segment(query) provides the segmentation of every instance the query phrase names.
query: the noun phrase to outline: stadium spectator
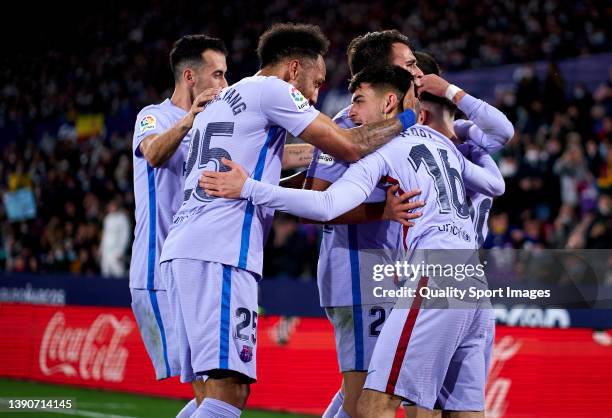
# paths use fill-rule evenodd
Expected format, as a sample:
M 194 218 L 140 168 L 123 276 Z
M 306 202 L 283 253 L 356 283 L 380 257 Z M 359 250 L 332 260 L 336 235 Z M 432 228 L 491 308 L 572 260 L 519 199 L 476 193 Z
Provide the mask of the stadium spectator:
M 117 201 L 111 200 L 107 207 L 107 214 L 104 219 L 103 224 L 102 238 L 100 246 L 101 264 L 101 268 L 103 276 L 118 277 L 125 277 L 126 273 L 127 259 L 127 251 L 129 247 L 132 232 L 129 220 L 126 214 L 120 207 Z

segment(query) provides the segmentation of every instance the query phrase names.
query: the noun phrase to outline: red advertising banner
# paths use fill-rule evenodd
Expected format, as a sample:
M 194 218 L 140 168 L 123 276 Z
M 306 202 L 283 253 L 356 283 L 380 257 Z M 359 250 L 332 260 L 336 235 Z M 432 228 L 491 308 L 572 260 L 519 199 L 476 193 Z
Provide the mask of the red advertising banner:
M 180 384 L 177 378 L 156 382 L 131 311 L 126 308 L 76 307 L 58 307 L 0 303 L 0 376 L 19 378 L 163 396 L 187 398 L 192 397 L 190 386 Z M 612 417 L 612 336 L 605 332 L 595 333 L 586 329 L 541 329 L 498 327 L 491 374 L 487 388 L 487 417 Z M 320 414 L 340 385 L 331 327 L 326 319 L 270 317 L 263 316 L 258 323 L 258 383 L 254 385 L 248 405 L 253 408 Z

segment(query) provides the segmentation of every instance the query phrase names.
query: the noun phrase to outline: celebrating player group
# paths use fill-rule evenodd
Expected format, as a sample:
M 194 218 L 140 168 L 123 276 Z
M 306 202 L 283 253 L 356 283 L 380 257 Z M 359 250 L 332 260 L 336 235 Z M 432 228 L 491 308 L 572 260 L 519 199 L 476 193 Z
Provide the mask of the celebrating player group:
M 409 38 L 395 30 L 374 31 L 351 40 L 347 52 L 352 100 L 333 120 L 313 108 L 326 76 L 325 57 L 329 41 L 316 25 L 275 24 L 258 38 L 259 73 L 229 86 L 225 78 L 227 50 L 221 40 L 203 35 L 186 35 L 175 43 L 169 59 L 176 83 L 171 99 L 143 108 L 136 120 L 133 144 L 136 227 L 130 276 L 133 310 L 158 379 L 179 375 L 182 382 L 192 384 L 195 396 L 176 417 L 239 417 L 248 399 L 250 385 L 256 382 L 258 289 L 263 263 L 263 249 L 276 209 L 301 217 L 302 222 L 324 222 L 317 276 L 321 302 L 334 329 L 339 366 L 344 379 L 323 417 L 394 417 L 401 404 L 409 416 L 484 417 L 485 385 L 494 336 L 494 316 L 484 301 L 462 309 L 429 308 L 416 296 L 406 307 L 391 298 L 374 302 L 364 294 L 362 272 L 367 250 L 388 251 L 409 259 L 423 250 L 476 251 L 486 235 L 487 218 L 494 198 L 504 193 L 504 181 L 490 154 L 502 148 L 514 135 L 512 124 L 500 111 L 444 80 L 433 57 L 411 49 Z M 308 171 L 281 181 L 281 169 L 300 166 L 311 159 Z M 436 277 L 421 276 L 412 281 L 414 288 L 437 285 Z M 287 132 L 307 144 L 285 146 Z M 455 119 L 459 110 L 468 119 Z

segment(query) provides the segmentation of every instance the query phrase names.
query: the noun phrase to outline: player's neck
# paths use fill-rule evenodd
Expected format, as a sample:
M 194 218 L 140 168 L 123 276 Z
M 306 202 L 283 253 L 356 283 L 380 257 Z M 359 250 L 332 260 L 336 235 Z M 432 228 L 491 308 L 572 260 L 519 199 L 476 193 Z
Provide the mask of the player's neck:
M 190 92 L 184 88 L 180 85 L 176 85 L 170 100 L 172 104 L 186 111 L 190 110 L 192 103 L 192 98 Z
M 455 135 L 452 123 L 450 125 L 447 121 L 441 120 L 437 121 L 433 121 L 429 124 L 427 126 L 433 129 L 455 143 L 456 141 L 456 135 Z
M 288 81 L 286 79 L 286 75 L 287 71 L 286 70 L 283 66 L 279 65 L 268 65 L 260 70 L 260 71 L 256 73 L 256 75 L 261 76 L 265 76 L 267 77 L 274 76 L 282 80 Z
M 396 117 L 401 113 L 399 110 L 396 110 L 389 113 L 385 114 L 384 114 L 381 120 L 387 120 L 392 119 Z M 368 123 L 370 123 L 369 121 Z

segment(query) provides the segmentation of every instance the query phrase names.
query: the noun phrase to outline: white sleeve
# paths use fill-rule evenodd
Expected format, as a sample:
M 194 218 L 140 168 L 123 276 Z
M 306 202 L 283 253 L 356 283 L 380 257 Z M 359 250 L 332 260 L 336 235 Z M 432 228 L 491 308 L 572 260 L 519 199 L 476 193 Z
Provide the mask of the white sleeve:
M 487 152 L 481 148 L 476 148 L 472 150 L 472 162 L 468 160 L 462 155 L 458 153 L 463 160 L 462 168 L 463 168 L 462 176 L 466 187 L 471 190 L 482 193 L 489 196 L 499 196 L 503 194 L 505 190 L 505 182 L 495 162 Z
M 250 178 L 245 182 L 240 197 L 250 200 L 253 204 L 266 206 L 270 208 L 287 212 L 300 217 L 321 221 L 329 221 L 351 210 L 366 200 L 378 183 L 380 179 L 386 172 L 386 160 L 377 151 L 351 165 L 341 178 L 324 191 L 316 191 L 284 188 L 270 184 L 260 182 Z
M 157 106 L 148 106 L 148 107 L 140 111 L 136 119 L 133 138 L 133 151 L 136 157 L 140 158 L 144 158 L 139 147 L 142 141 L 149 136 L 154 135 L 158 135 L 173 127 L 168 125 L 164 112 Z
M 467 129 L 467 138 L 461 138 L 465 140 L 469 139 L 484 149 L 490 154 L 495 152 L 502 148 L 514 135 L 514 129 L 512 124 L 503 113 L 493 106 L 468 94 L 466 94 L 459 102 L 458 107 L 474 124 Z M 463 123 L 456 120 L 457 125 Z

